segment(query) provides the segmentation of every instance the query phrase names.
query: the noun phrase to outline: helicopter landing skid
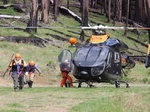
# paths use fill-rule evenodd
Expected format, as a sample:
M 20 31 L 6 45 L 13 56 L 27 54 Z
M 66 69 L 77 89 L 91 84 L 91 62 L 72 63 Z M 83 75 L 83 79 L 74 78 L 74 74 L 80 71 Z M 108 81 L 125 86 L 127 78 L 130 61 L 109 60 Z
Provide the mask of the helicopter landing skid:
M 120 87 L 120 83 L 125 83 L 126 84 L 126 88 L 127 88 L 131 87 L 128 85 L 130 84 L 125 81 L 117 81 L 119 80 L 115 81 L 115 87 L 118 88 Z
M 81 86 L 83 82 L 87 84 L 87 86 L 91 88 L 96 86 L 93 85 L 93 81 L 82 80 L 78 80 L 75 82 L 73 83 L 78 83 L 78 88 L 81 88 Z
M 82 83 L 85 82 L 86 83 L 88 87 L 93 88 L 91 87 L 96 87 L 92 84 L 94 83 L 90 81 L 84 81 L 80 80 L 78 86 L 78 88 L 80 88 Z

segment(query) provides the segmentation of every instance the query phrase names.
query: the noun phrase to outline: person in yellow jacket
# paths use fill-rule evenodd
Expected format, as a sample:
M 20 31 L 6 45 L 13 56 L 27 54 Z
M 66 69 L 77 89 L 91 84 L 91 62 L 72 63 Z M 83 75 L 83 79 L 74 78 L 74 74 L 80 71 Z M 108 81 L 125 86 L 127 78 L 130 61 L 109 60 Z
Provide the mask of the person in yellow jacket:
M 39 76 L 41 76 L 41 72 L 37 65 L 36 65 L 34 61 L 30 61 L 26 68 L 26 75 L 25 73 L 26 78 L 29 88 L 32 88 L 33 82 L 33 80 L 35 76 L 36 75 L 35 70 L 37 70 L 39 74 Z
M 11 60 L 11 61 L 6 71 L 3 76 L 5 76 L 5 75 L 11 68 L 11 76 L 13 80 L 14 86 L 14 91 L 21 90 L 23 89 L 24 85 L 24 76 L 26 68 L 26 62 L 22 59 L 20 54 L 18 53 L 16 53 L 15 56 L 15 58 Z

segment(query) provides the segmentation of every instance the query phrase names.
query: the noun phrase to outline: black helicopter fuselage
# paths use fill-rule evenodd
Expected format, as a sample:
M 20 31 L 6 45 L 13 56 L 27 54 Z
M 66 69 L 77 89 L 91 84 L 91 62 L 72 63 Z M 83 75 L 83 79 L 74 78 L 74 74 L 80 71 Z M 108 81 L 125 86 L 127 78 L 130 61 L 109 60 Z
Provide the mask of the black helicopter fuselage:
M 94 42 L 90 41 L 85 45 L 81 47 L 77 48 L 76 52 L 75 52 L 73 60 L 74 68 L 73 74 L 75 78 L 80 80 L 87 81 L 100 82 L 111 81 L 120 80 L 122 72 L 122 68 L 130 67 L 130 68 L 134 67 L 134 63 L 135 64 L 132 60 L 128 59 L 127 55 L 123 54 L 122 56 L 122 52 L 125 52 L 128 48 L 128 46 L 124 43 L 117 39 L 108 37 L 109 38 L 105 39 L 101 42 Z M 125 60 L 125 62 L 122 62 L 122 58 L 126 59 Z

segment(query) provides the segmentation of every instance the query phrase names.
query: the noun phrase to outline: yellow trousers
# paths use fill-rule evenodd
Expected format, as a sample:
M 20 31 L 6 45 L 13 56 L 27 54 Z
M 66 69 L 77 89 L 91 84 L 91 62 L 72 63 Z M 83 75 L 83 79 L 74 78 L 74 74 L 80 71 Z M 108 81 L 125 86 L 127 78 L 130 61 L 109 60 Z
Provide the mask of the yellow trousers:
M 25 77 L 27 82 L 28 81 L 33 81 L 35 74 L 33 73 L 26 72 Z

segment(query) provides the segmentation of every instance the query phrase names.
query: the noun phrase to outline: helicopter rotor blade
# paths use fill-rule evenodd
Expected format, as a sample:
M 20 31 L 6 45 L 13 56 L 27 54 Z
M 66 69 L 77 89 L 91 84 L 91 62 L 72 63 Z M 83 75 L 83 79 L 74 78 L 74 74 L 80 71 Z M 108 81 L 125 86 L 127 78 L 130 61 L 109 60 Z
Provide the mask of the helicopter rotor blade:
M 146 27 L 113 27 L 100 25 L 99 26 L 87 27 L 81 27 L 81 29 L 86 30 L 93 30 L 91 29 L 95 30 L 98 29 L 102 29 L 115 30 L 115 29 L 118 30 L 149 30 L 150 28 Z

